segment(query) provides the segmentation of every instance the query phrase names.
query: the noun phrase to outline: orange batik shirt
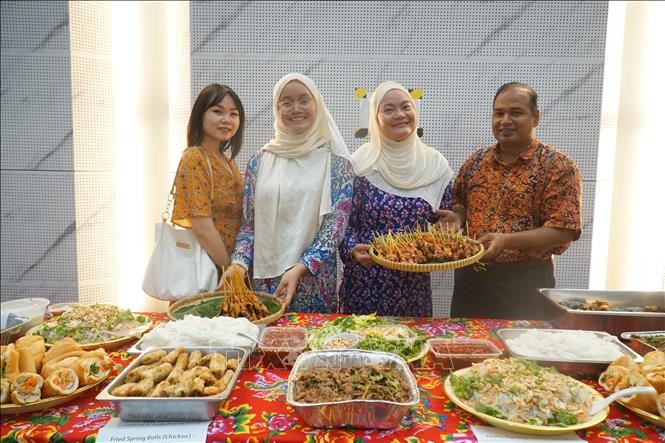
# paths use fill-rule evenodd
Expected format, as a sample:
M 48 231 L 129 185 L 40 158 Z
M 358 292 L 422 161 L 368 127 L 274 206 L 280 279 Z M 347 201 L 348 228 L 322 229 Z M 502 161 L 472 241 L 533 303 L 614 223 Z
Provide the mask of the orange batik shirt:
M 508 233 L 524 231 L 543 226 L 573 230 L 577 240 L 581 232 L 581 176 L 573 160 L 565 154 L 537 140 L 512 163 L 506 164 L 499 158 L 498 144 L 478 150 L 463 164 L 456 179 L 453 191 L 453 210 L 465 210 L 469 233 L 477 238 L 491 232 Z M 507 249 L 496 257 L 495 262 L 515 262 L 527 260 L 543 260 L 554 254 L 561 254 L 569 247 L 570 243 L 562 246 L 545 250 L 529 250 Z
M 232 254 L 235 244 L 235 238 L 242 221 L 243 180 L 233 160 L 228 160 L 229 170 L 221 159 L 208 155 L 212 169 L 214 185 L 214 195 L 211 203 L 211 181 L 206 156 L 200 149 L 190 148 L 184 152 L 175 178 L 175 199 L 172 219 L 173 223 L 186 228 L 191 228 L 191 218 L 195 216 L 207 216 L 212 218 L 215 227 L 220 234 L 222 238 L 228 253 Z

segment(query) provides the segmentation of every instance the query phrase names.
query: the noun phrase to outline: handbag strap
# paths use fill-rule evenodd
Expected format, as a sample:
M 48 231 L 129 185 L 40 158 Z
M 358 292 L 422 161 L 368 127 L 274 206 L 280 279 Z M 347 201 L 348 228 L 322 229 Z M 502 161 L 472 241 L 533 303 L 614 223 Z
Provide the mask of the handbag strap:
M 165 210 L 162 214 L 162 218 L 164 222 L 168 221 L 170 215 L 172 210 L 174 199 L 174 192 L 177 174 L 180 169 L 180 166 L 182 162 L 182 158 L 181 158 L 178 165 L 169 194 L 167 198 L 167 202 Z M 207 162 L 210 177 L 211 185 L 211 191 L 210 198 L 212 203 L 214 196 L 214 186 L 213 171 L 210 159 L 208 155 L 203 148 L 199 147 L 195 147 L 195 149 L 199 149 L 204 156 Z

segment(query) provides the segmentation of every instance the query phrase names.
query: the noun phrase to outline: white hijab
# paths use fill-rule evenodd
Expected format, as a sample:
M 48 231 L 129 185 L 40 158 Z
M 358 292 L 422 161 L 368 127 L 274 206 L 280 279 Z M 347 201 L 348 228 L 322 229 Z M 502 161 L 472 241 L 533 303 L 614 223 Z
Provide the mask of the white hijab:
M 385 81 L 376 88 L 370 100 L 370 111 L 368 129 L 370 141 L 360 146 L 352 155 L 353 168 L 356 175 L 366 177 L 373 185 L 386 192 L 405 197 L 421 197 L 437 210 L 446 187 L 452 178 L 453 172 L 444 156 L 438 151 L 424 144 L 414 130 L 405 140 L 397 141 L 389 139 L 381 132 L 378 121 L 379 107 L 386 93 L 395 89 L 404 92 L 409 99 L 414 110 L 416 109 L 414 101 L 408 91 L 401 85 L 392 81 Z M 418 117 L 416 113 L 416 129 L 418 126 Z
M 331 153 L 349 159 L 350 155 L 337 126 L 332 118 L 316 85 L 310 78 L 298 73 L 290 73 L 281 78 L 273 89 L 274 138 L 264 145 L 256 185 L 254 211 L 254 278 L 277 277 L 299 262 L 302 255 L 312 244 L 324 216 L 332 211 L 331 190 Z M 305 85 L 313 97 L 316 108 L 316 118 L 310 130 L 303 134 L 292 133 L 280 119 L 277 104 L 283 89 L 290 81 L 298 81 Z M 316 149 L 327 143 L 330 149 Z

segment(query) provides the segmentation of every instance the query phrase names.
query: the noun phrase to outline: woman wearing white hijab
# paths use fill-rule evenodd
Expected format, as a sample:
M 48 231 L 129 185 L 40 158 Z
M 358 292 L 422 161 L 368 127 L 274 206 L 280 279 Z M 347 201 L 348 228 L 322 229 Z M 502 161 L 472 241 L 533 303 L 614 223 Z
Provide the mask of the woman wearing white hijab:
M 291 311 L 306 312 L 336 312 L 338 308 L 336 288 L 336 266 L 337 248 L 346 229 L 352 193 L 353 173 L 348 150 L 314 82 L 303 74 L 291 73 L 279 80 L 273 89 L 274 137 L 250 159 L 246 170 L 243 207 L 244 221 L 238 234 L 231 262 L 245 272 L 252 270 L 254 290 L 274 294 L 283 299 Z
M 369 142 L 362 145 L 352 155 L 353 168 L 358 177 L 354 180 L 354 190 L 351 215 L 345 237 L 340 247 L 340 256 L 344 264 L 344 272 L 340 292 L 341 312 L 363 314 L 375 312 L 379 315 L 412 316 L 432 316 L 432 294 L 429 274 L 396 271 L 373 265 L 368 251 L 375 234 L 408 230 L 437 221 L 438 210 L 451 208 L 451 181 L 453 173 L 445 157 L 438 151 L 424 144 L 417 135 L 418 119 L 415 104 L 408 91 L 398 83 L 388 81 L 380 84 L 375 90 L 370 100 L 369 131 Z

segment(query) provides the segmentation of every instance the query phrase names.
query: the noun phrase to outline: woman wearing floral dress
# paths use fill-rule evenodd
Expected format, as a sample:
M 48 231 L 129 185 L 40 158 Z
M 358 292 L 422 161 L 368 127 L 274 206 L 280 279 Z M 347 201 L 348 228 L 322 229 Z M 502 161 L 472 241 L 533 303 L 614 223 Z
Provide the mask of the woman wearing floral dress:
M 249 162 L 246 170 L 243 207 L 245 219 L 237 236 L 235 250 L 232 256 L 232 267 L 252 274 L 253 290 L 272 293 L 284 300 L 290 310 L 301 312 L 336 312 L 338 308 L 336 285 L 336 266 L 337 248 L 345 231 L 351 204 L 353 175 L 349 152 L 314 82 L 304 75 L 293 73 L 285 76 L 275 85 L 273 92 L 273 104 L 275 135 Z
M 445 157 L 436 150 L 424 144 L 417 135 L 418 120 L 415 104 L 408 91 L 400 84 L 389 81 L 380 84 L 373 93 L 370 102 L 369 131 L 370 141 L 359 147 L 352 157 L 354 170 L 358 176 L 355 180 L 351 214 L 345 237 L 339 248 L 344 270 L 340 291 L 341 312 L 363 314 L 375 312 L 379 315 L 410 316 L 432 316 L 432 294 L 429 273 L 411 273 L 387 269 L 374 264 L 369 255 L 370 244 L 376 234 L 407 231 L 438 221 L 436 209 L 450 209 L 452 171 Z

